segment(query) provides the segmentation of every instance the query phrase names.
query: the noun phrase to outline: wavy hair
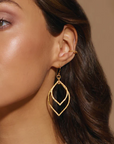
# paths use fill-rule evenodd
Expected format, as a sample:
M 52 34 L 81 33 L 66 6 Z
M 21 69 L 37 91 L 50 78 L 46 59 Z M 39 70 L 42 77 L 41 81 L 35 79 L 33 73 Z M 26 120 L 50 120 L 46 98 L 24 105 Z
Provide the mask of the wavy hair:
M 98 61 L 91 39 L 91 28 L 88 20 L 83 10 L 76 0 L 36 0 L 35 2 L 42 11 L 45 18 L 47 24 L 47 28 L 52 35 L 55 36 L 59 35 L 62 31 L 64 26 L 67 24 L 71 24 L 76 30 L 78 34 L 78 42 L 76 48 L 78 53 L 73 60 L 62 68 L 61 75 L 62 76 L 61 80 L 68 88 L 71 95 L 71 101 L 69 106 L 67 110 L 59 117 L 53 114 L 53 119 L 55 126 L 58 131 L 60 136 L 63 141 L 67 142 L 67 144 L 112 144 L 112 140 L 113 138 L 109 128 L 109 116 L 111 105 L 111 94 L 110 89 L 105 78 L 104 73 Z M 64 92 L 62 88 L 57 89 L 59 90 L 55 90 L 55 94 L 58 100 L 61 101 Z M 62 110 L 56 106 L 57 110 L 60 111 Z

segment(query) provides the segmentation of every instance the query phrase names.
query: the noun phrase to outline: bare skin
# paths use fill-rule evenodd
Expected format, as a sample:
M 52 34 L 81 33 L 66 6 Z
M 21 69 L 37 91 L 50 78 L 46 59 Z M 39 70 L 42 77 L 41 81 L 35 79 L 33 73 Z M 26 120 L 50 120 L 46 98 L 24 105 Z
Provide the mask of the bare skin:
M 0 144 L 62 144 L 62 142 L 55 131 L 52 120 L 49 114 L 47 107 L 47 95 L 54 83 L 56 69 L 63 66 L 72 60 L 74 56 L 73 52 L 69 52 L 70 50 L 74 50 L 77 42 L 77 34 L 75 30 L 72 26 L 68 25 L 65 26 L 62 33 L 58 37 L 53 37 L 49 32 L 46 27 L 46 23 L 41 11 L 32 0 L 15 0 L 11 2 L 0 1 Z

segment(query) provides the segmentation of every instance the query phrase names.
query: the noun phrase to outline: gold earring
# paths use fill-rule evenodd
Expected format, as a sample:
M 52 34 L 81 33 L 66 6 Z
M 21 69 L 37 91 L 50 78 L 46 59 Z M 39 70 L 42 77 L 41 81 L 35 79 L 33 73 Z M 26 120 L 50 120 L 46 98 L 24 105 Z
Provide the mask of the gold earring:
M 59 116 L 68 108 L 70 101 L 70 94 L 67 88 L 60 80 L 61 79 L 60 70 L 59 72 L 56 77 L 57 77 L 58 80 L 57 81 L 51 89 L 48 94 L 48 102 L 50 107 L 57 116 Z M 53 91 L 56 86 L 57 85 L 62 85 L 62 86 L 65 90 L 66 91 L 66 95 L 64 99 L 60 102 L 59 102 L 55 99 L 53 95 Z M 52 99 L 52 100 L 60 106 L 67 100 L 68 97 L 68 103 L 67 104 L 61 112 L 59 113 L 55 110 L 50 102 L 50 95 Z
M 79 53 L 78 52 L 73 50 L 69 50 L 69 52 L 73 52 L 75 54 Z

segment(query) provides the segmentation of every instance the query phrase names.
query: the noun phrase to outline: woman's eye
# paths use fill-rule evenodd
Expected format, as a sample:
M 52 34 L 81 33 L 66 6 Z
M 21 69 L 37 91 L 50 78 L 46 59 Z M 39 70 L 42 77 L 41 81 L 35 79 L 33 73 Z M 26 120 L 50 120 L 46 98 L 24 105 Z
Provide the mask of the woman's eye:
M 10 26 L 10 22 L 9 22 L 5 20 L 1 19 L 0 22 L 0 29 L 4 29 L 3 28 L 8 26 L 9 24 Z

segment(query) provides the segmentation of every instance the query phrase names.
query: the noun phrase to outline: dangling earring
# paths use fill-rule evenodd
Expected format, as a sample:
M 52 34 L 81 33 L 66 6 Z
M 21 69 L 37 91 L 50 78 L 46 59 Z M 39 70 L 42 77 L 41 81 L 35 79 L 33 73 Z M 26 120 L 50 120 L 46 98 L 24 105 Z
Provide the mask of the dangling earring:
M 60 80 L 61 79 L 60 70 L 59 71 L 56 77 L 57 77 L 58 80 L 57 81 L 51 89 L 48 94 L 48 102 L 50 107 L 57 116 L 59 116 L 68 108 L 70 101 L 70 94 L 67 88 Z M 53 92 L 54 88 L 58 85 L 62 85 L 62 86 L 65 90 L 66 91 L 66 95 L 64 99 L 60 102 L 59 102 L 55 99 L 53 95 Z M 59 113 L 55 110 L 50 102 L 50 95 L 52 99 L 52 100 L 60 106 L 67 100 L 68 97 L 68 103 L 67 104 L 61 112 Z

